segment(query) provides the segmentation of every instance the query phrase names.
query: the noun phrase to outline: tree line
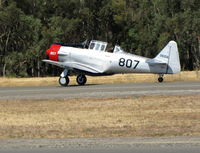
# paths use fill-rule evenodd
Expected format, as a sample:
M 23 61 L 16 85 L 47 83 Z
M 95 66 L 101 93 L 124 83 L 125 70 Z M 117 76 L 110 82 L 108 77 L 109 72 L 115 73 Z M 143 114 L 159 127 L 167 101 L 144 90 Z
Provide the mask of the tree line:
M 57 42 L 77 43 L 82 42 L 87 39 L 95 39 L 105 41 L 122 46 L 125 51 L 143 56 L 154 57 L 166 44 L 169 40 L 175 40 L 178 44 L 182 70 L 192 70 L 199 69 L 200 65 L 200 0 L 56 0 L 0 0 L 0 76 L 19 76 L 23 77 L 30 76 L 36 76 L 57 75 L 60 70 L 54 67 L 41 62 L 45 57 L 45 51 L 52 43 Z

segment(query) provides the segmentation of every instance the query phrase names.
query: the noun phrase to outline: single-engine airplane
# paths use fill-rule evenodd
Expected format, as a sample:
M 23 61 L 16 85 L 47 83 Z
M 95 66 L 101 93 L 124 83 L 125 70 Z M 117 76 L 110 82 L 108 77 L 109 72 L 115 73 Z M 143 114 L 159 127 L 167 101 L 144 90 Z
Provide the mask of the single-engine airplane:
M 61 86 L 67 86 L 69 83 L 69 75 L 74 74 L 78 75 L 76 80 L 79 85 L 84 85 L 87 81 L 86 75 L 94 76 L 98 76 L 111 75 L 119 73 L 153 73 L 159 75 L 158 80 L 159 82 L 163 82 L 163 78 L 164 74 L 172 74 L 180 72 L 180 63 L 178 50 L 176 41 L 170 41 L 161 51 L 155 58 L 149 58 L 143 57 L 125 52 L 121 47 L 117 45 L 110 49 L 108 47 L 108 43 L 106 42 L 94 40 L 88 41 L 86 40 L 85 42 L 78 44 L 55 43 L 51 45 L 51 46 L 46 52 L 49 58 L 42 61 L 62 68 L 65 70 L 60 74 L 59 82 Z

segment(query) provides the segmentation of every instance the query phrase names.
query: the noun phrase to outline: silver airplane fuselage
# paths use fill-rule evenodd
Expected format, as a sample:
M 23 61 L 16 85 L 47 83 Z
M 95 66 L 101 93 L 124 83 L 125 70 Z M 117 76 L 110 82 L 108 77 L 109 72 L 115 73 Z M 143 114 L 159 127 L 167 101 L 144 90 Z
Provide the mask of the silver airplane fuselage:
M 60 51 L 58 52 L 58 56 L 59 62 L 68 63 L 69 61 L 72 65 L 75 64 L 80 64 L 94 71 L 96 71 L 96 73 L 92 74 L 92 71 L 90 75 L 104 75 L 108 74 L 125 73 L 161 73 L 165 74 L 166 72 L 164 68 L 167 65 L 161 66 L 163 65 L 156 66 L 152 66 L 148 63 L 147 62 L 149 58 L 139 56 L 127 53 L 117 53 L 103 52 L 94 50 L 86 49 L 82 49 L 70 47 L 61 47 Z M 73 66 L 68 68 L 69 69 L 73 70 Z

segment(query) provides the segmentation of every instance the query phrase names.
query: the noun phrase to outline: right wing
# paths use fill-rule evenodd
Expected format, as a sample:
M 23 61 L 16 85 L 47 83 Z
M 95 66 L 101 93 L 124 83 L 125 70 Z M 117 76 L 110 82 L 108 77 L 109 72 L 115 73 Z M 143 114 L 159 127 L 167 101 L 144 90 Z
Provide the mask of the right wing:
M 59 67 L 65 68 L 65 66 L 63 62 L 58 62 L 50 60 L 42 60 L 42 61 L 47 63 L 50 64 L 55 65 Z

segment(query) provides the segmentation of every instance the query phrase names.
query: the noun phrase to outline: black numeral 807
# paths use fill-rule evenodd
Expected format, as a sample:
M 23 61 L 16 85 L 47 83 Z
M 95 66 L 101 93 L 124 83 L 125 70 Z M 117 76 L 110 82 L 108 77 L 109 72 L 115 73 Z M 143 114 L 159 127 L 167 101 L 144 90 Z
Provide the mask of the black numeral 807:
M 131 59 L 127 59 L 127 60 L 124 58 L 120 58 L 119 61 L 119 66 L 123 67 L 126 66 L 128 68 L 132 68 L 132 66 L 134 70 L 135 68 L 136 70 L 137 65 L 138 67 L 139 61 L 137 60 L 132 61 Z M 135 63 L 134 68 L 133 65 L 133 63 Z

